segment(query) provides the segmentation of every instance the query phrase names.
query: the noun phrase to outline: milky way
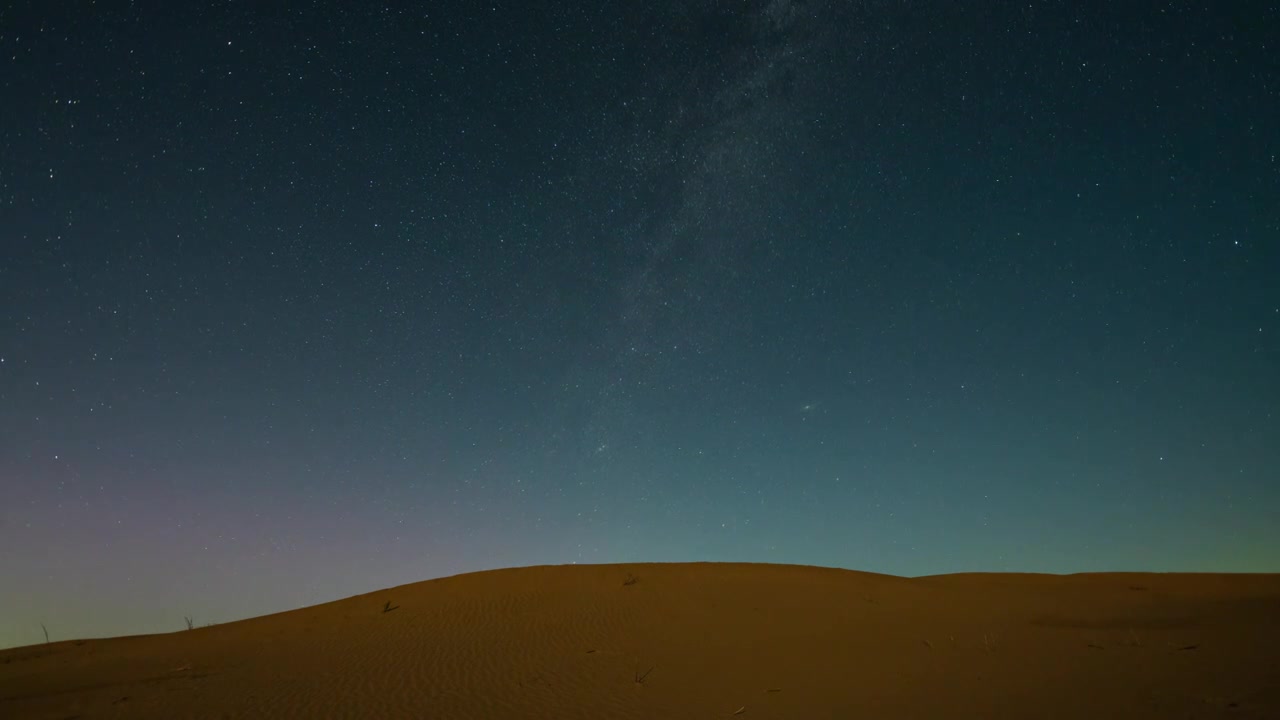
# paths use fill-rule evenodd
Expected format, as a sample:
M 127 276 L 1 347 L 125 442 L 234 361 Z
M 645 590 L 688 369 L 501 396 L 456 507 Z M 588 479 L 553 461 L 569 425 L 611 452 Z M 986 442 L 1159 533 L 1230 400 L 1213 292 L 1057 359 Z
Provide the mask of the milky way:
M 1274 7 L 1145 10 L 1101 3 L 966 7 L 776 1 L 450 5 L 445 10 L 341 5 L 9 9 L 0 23 L 0 515 L 0 646 L 74 637 L 182 629 L 184 616 L 221 622 L 459 572 L 538 563 L 736 560 L 828 565 L 903 575 L 975 570 L 1280 570 L 1280 425 L 1278 96 Z

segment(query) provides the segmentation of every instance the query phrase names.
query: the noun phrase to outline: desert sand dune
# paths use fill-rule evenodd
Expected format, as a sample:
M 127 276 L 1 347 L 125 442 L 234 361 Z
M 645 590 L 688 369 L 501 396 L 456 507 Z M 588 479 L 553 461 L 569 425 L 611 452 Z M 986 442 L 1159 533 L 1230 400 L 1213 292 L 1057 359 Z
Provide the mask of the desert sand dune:
M 813 719 L 820 718 L 1280 718 L 1280 575 L 1135 574 L 970 574 L 908 578 L 816 567 L 760 564 L 694 563 L 549 566 L 488 571 L 411 584 L 279 614 L 167 634 L 62 642 L 0 651 L 0 718 L 583 718 Z

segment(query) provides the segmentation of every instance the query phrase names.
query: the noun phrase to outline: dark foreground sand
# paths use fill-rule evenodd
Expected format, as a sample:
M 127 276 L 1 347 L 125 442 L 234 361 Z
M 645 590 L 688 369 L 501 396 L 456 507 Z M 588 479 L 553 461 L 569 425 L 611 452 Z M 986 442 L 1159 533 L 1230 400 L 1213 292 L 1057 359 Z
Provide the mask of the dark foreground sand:
M 177 633 L 55 643 L 0 651 L 0 718 L 270 718 L 274 717 L 503 718 L 851 718 L 1253 718 L 1280 719 L 1280 575 L 1136 574 L 1033 575 L 965 574 L 911 579 L 832 569 L 787 565 L 695 563 L 533 567 L 476 573 L 408 585 L 294 611 Z

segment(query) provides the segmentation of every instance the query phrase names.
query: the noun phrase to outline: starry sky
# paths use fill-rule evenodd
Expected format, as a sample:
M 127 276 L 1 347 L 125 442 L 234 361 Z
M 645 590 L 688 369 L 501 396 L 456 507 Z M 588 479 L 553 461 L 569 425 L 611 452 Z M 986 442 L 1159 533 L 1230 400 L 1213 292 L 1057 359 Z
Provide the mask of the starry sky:
M 322 1 L 5 3 L 0 18 L 0 647 L 79 637 L 162 631 L 274 612 L 460 572 L 529 564 L 720 560 L 816 564 L 904 575 L 967 571 L 1280 571 L 1280 10 L 1272 3 L 929 3 L 781 0 L 616 2 L 356 3 Z

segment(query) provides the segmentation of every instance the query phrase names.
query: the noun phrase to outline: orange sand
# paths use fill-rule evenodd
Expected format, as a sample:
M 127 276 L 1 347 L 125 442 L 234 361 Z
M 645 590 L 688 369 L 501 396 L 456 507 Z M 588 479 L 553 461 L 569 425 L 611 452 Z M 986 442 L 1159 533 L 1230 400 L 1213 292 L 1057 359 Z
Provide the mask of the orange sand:
M 964 574 L 911 579 L 826 568 L 762 564 L 695 563 L 550 566 L 487 571 L 412 584 L 289 612 L 168 634 L 63 642 L 0 651 L 0 718 L 485 718 L 726 718 L 760 719 L 869 718 L 1126 718 L 1280 718 L 1280 575 L 1144 574 Z

